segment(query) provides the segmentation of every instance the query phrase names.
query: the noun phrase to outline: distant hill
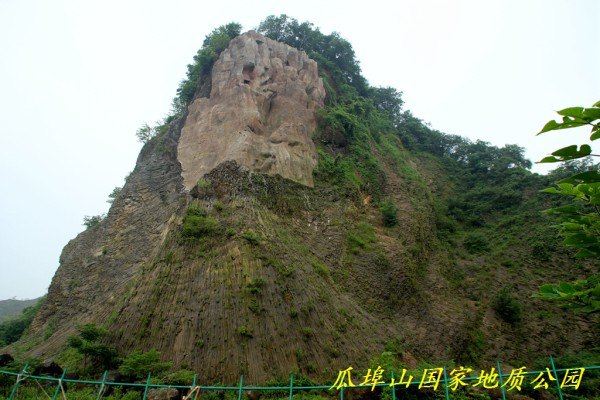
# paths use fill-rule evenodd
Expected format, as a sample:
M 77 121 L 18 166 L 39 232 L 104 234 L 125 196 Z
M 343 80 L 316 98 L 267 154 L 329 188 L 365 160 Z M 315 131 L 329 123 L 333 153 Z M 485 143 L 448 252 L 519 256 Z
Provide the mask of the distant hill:
M 33 305 L 37 303 L 40 298 L 25 300 L 10 299 L 4 300 L 0 300 L 0 323 L 11 317 L 19 315 L 25 308 Z

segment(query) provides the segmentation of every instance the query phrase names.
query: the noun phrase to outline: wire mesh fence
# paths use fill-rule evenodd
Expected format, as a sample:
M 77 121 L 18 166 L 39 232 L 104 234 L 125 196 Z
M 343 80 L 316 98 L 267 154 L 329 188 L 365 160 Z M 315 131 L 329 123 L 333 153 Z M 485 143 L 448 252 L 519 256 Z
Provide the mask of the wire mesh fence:
M 323 398 L 344 400 L 356 393 L 361 397 L 395 400 L 413 398 L 448 399 L 467 399 L 464 390 L 473 387 L 468 383 L 481 382 L 481 375 L 471 374 L 462 378 L 462 385 L 453 385 L 446 367 L 439 368 L 443 373 L 435 387 L 422 388 L 422 380 L 417 379 L 399 384 L 394 384 L 393 373 L 391 382 L 378 382 L 366 384 L 340 384 L 308 385 L 296 384 L 292 374 L 287 385 L 269 386 L 246 385 L 242 375 L 237 385 L 202 385 L 197 376 L 186 385 L 153 383 L 150 373 L 144 382 L 120 382 L 108 380 L 109 372 L 104 372 L 99 380 L 88 380 L 69 378 L 65 370 L 60 377 L 29 374 L 27 364 L 18 372 L 0 369 L 0 400 L 20 400 L 38 399 L 65 400 L 148 400 L 154 397 L 151 392 L 158 390 L 176 390 L 178 398 L 185 400 L 197 400 L 201 398 L 213 400 L 256 400 L 262 396 L 272 398 L 295 400 Z M 551 391 L 553 395 L 561 400 L 586 398 L 577 395 L 576 390 L 565 391 L 563 384 L 569 371 L 577 370 L 591 374 L 600 375 L 600 365 L 558 368 L 550 357 L 548 368 L 544 370 L 522 371 L 522 386 L 531 390 L 531 385 L 524 378 L 549 374 L 547 385 L 541 389 Z M 516 390 L 507 386 L 507 382 L 514 374 L 503 370 L 500 361 L 496 363 L 498 386 L 489 389 L 492 397 L 478 397 L 509 399 L 515 393 L 521 394 L 521 387 Z M 479 396 L 484 396 L 481 390 Z

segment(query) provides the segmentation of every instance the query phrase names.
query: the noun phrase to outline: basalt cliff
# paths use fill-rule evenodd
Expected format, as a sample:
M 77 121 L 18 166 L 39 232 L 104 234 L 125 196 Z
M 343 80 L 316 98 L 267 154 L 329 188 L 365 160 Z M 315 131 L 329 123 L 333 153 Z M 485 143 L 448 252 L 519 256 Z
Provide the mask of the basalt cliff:
M 135 168 L 101 223 L 84 231 L 66 245 L 45 301 L 25 336 L 8 349 L 14 353 L 51 359 L 58 357 L 80 324 L 93 323 L 107 327 L 110 342 L 121 354 L 154 348 L 176 365 L 197 371 L 203 382 L 233 382 L 243 373 L 248 383 L 260 383 L 285 376 L 294 371 L 319 379 L 331 379 L 333 372 L 350 366 L 363 367 L 383 353 L 393 354 L 404 365 L 415 366 L 419 361 L 521 359 L 556 351 L 579 351 L 597 340 L 595 327 L 586 319 L 530 297 L 537 285 L 566 276 L 559 266 L 567 261 L 567 253 L 545 261 L 553 266 L 534 273 L 531 245 L 507 223 L 502 238 L 495 229 L 489 240 L 505 243 L 496 251 L 470 252 L 469 242 L 444 224 L 446 206 L 459 192 L 458 174 L 433 155 L 410 150 L 396 135 L 382 134 L 371 140 L 350 128 L 366 121 L 342 113 L 364 113 L 364 106 L 333 104 L 327 116 L 321 111 L 334 96 L 342 96 L 348 88 L 328 84 L 338 79 L 325 64 L 318 63 L 302 51 L 252 31 L 233 38 L 198 82 L 188 109 L 170 120 L 141 150 Z M 504 322 L 492 308 L 497 290 L 510 286 L 529 317 L 518 324 Z M 382 220 L 382 206 L 393 202 L 397 221 Z M 501 264 L 509 254 L 519 265 Z M 403 127 L 382 125 L 381 131 Z

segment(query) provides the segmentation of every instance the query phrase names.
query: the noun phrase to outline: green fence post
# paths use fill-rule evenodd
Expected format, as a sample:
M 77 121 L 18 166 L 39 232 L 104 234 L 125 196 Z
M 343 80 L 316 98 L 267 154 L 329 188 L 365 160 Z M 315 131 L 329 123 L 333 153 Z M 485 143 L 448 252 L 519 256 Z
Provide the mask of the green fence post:
M 197 378 L 197 374 L 195 374 L 193 378 L 192 385 L 189 391 L 188 392 L 187 396 L 184 397 L 184 399 L 188 399 L 189 397 L 190 399 L 192 398 L 188 396 L 191 396 L 192 391 L 195 391 L 194 399 L 197 399 L 198 395 L 198 390 L 196 390 Z
M 391 386 L 392 400 L 396 400 L 396 392 L 394 382 L 394 374 L 392 371 L 391 376 L 391 381 L 392 379 Z
M 293 393 L 294 375 L 292 374 L 290 374 L 290 379 L 289 396 L 289 400 L 293 400 Z
M 26 374 L 27 372 L 28 364 L 26 363 L 22 370 L 17 376 L 16 381 L 14 385 L 8 398 L 8 400 L 13 400 L 14 397 L 16 393 L 22 379 L 21 380 L 21 375 Z
M 499 360 L 498 359 L 497 364 L 499 379 L 499 383 L 503 400 L 506 400 L 506 392 L 504 388 L 503 383 L 502 373 L 501 364 Z
M 243 375 L 241 375 L 240 378 L 239 385 L 238 396 L 238 400 L 242 400 L 243 388 Z
M 61 392 L 62 384 L 62 380 L 65 378 L 66 374 L 66 369 L 64 369 L 62 374 L 61 377 L 58 381 L 57 386 L 53 395 L 52 400 L 56 400 Z
M 101 397 L 103 393 L 105 385 L 106 379 L 107 379 L 108 371 L 105 371 L 103 374 L 101 383 L 96 400 L 99 400 Z
M 149 386 L 151 382 L 151 374 L 149 373 L 147 377 L 147 378 L 146 382 L 143 396 L 143 400 L 146 400 L 147 398 L 148 393 L 149 389 Z
M 340 392 L 339 390 L 340 396 L 340 400 L 344 400 L 344 391 L 345 387 L 341 387 Z
M 443 369 L 444 379 L 445 394 L 445 398 L 446 400 L 450 400 L 450 396 L 448 386 L 448 379 L 446 369 L 444 365 Z
M 559 380 L 558 374 L 555 367 L 554 361 L 552 356 L 549 357 L 555 380 L 556 378 L 556 383 L 559 396 L 560 400 L 563 400 L 563 395 L 562 390 L 560 385 Z

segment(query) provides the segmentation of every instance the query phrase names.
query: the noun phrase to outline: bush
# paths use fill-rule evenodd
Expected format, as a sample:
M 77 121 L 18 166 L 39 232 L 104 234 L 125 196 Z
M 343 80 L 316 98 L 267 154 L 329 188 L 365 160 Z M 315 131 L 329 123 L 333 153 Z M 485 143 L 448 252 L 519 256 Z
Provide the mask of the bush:
M 191 205 L 188 209 L 183 221 L 182 232 L 183 236 L 188 237 L 199 238 L 203 236 L 209 235 L 217 231 L 219 227 L 218 221 L 207 215 L 206 211 L 202 208 L 196 205 Z
M 354 254 L 358 253 L 362 249 L 368 249 L 370 244 L 376 242 L 375 230 L 372 226 L 367 223 L 359 223 L 354 230 L 348 234 L 347 240 L 349 251 Z
M 243 337 L 248 338 L 252 338 L 253 336 L 251 329 L 244 325 L 243 325 L 238 328 L 238 333 Z
M 260 293 L 262 288 L 266 283 L 264 279 L 262 278 L 255 278 L 247 285 L 248 291 L 252 294 L 258 294 Z
M 493 308 L 500 318 L 507 322 L 511 324 L 515 324 L 521 321 L 522 315 L 522 307 L 519 301 L 514 297 L 512 295 L 508 289 L 504 289 L 498 293 L 495 299 L 493 304 Z
M 380 206 L 380 211 L 382 215 L 382 221 L 384 226 L 389 227 L 395 226 L 398 222 L 397 215 L 398 210 L 396 205 L 390 200 L 385 200 L 387 201 L 382 202 Z
M 161 379 L 164 384 L 171 385 L 190 385 L 193 380 L 195 375 L 196 375 L 194 371 L 183 369 L 170 373 L 166 375 Z
M 68 342 L 69 347 L 73 349 L 82 356 L 84 363 L 83 367 L 84 371 L 91 373 L 109 369 L 115 366 L 117 362 L 117 353 L 115 349 L 100 342 L 107 336 L 108 332 L 105 328 L 97 326 L 93 324 L 85 324 L 79 328 L 79 335 L 69 337 Z
M 252 245 L 256 245 L 260 243 L 261 238 L 259 234 L 251 230 L 246 230 L 242 235 L 242 237 Z
M 153 349 L 147 352 L 135 351 L 129 354 L 123 361 L 119 369 L 122 374 L 133 379 L 138 380 L 145 378 L 149 372 L 153 375 L 159 375 L 170 369 L 172 366 L 172 362 L 164 362 L 160 360 L 160 354 L 157 350 Z
M 89 229 L 99 225 L 106 216 L 105 214 L 99 214 L 101 215 L 89 216 L 84 216 L 84 220 L 83 224 Z
M 480 233 L 476 232 L 471 232 L 466 235 L 463 243 L 466 250 L 470 253 L 481 253 L 489 250 L 489 242 L 486 236 Z

